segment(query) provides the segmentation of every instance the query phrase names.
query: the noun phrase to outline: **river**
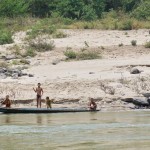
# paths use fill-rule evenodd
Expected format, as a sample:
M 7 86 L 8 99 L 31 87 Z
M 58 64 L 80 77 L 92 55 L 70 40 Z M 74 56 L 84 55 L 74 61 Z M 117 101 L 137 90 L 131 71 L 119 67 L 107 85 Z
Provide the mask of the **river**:
M 108 112 L 76 113 L 68 113 L 46 114 L 14 114 L 8 115 L 4 114 L 0 114 L 0 150 L 63 150 L 150 150 L 150 111 L 128 111 L 126 112 Z

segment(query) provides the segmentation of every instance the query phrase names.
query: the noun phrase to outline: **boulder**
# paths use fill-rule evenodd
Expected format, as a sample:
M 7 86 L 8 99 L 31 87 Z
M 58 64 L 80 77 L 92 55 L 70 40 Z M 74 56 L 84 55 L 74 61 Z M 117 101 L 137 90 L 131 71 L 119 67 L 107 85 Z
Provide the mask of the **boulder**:
M 18 73 L 13 73 L 12 76 L 13 79 L 18 79 L 19 76 Z
M 10 55 L 4 56 L 2 57 L 6 60 L 10 60 L 18 58 L 14 55 L 12 54 L 11 54 Z
M 34 75 L 32 74 L 27 75 L 30 77 L 34 77 Z
M 8 77 L 4 74 L 6 73 L 0 73 L 0 79 L 4 79 Z
M 4 73 L 8 70 L 6 68 L 0 68 L 0 73 Z
M 53 60 L 52 63 L 54 65 L 58 65 L 56 64 L 60 63 L 61 60 L 59 59 L 55 59 L 57 60 Z
M 130 73 L 131 74 L 138 74 L 142 72 L 138 69 L 136 68 L 131 68 Z
M 149 103 L 147 99 L 140 99 L 137 98 L 133 99 L 133 104 L 138 105 L 136 106 L 141 106 L 146 107 L 144 106 L 149 106 Z

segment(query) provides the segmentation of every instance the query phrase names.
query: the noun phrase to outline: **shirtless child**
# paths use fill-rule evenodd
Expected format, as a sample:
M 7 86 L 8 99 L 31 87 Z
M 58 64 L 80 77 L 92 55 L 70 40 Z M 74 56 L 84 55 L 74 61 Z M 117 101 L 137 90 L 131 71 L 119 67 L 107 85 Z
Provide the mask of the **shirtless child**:
M 11 102 L 9 98 L 9 95 L 7 95 L 5 99 L 2 103 L 2 105 L 5 105 L 7 107 L 5 108 L 10 108 L 11 106 Z
M 34 93 L 37 93 L 37 108 L 40 106 L 41 109 L 41 98 L 43 94 L 43 88 L 42 90 L 41 85 L 42 84 L 38 83 L 38 87 L 36 89 L 34 88 L 32 89 L 36 92 Z
M 52 107 L 51 103 L 54 101 L 48 98 L 50 97 L 46 97 L 46 104 L 47 108 L 52 108 Z

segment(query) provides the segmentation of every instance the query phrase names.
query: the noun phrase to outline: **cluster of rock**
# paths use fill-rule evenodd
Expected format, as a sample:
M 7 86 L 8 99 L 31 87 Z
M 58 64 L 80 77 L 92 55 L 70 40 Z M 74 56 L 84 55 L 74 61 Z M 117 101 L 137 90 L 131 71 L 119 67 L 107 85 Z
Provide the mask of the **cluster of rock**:
M 18 79 L 19 77 L 26 76 L 33 77 L 33 75 L 31 74 L 23 73 L 22 69 L 23 71 L 23 68 L 18 68 L 20 69 L 15 68 L 11 69 L 12 68 L 6 68 L 2 67 L 1 69 L 0 67 L 0 79 L 4 79 L 8 77 L 12 77 L 14 79 Z
M 134 107 L 135 109 L 148 108 L 149 110 L 150 106 L 150 98 L 145 97 L 141 98 L 143 97 L 139 98 L 127 98 L 122 100 L 125 101 L 125 102 L 134 104 L 136 106 Z

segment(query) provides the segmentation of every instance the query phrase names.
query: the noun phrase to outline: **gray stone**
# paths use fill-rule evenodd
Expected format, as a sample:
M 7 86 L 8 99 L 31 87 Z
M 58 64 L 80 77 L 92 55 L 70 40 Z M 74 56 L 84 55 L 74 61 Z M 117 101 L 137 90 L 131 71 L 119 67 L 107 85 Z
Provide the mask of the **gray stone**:
M 89 72 L 89 74 L 96 74 L 93 72 Z
M 10 55 L 4 56 L 5 60 L 10 60 L 18 58 L 14 55 L 12 54 Z
M 27 76 L 29 74 L 25 73 L 22 73 L 22 76 Z
M 138 74 L 142 72 L 136 68 L 132 68 L 130 71 L 130 74 Z
M 19 75 L 18 77 L 18 73 L 13 73 L 12 76 L 13 79 L 18 79 Z
M 149 103 L 147 99 L 143 99 L 139 98 L 141 99 L 136 98 L 134 99 L 133 100 L 133 104 L 140 106 L 146 107 L 144 106 L 149 106 Z
M 143 96 L 149 98 L 150 97 L 150 93 L 141 93 Z
M 57 59 L 53 61 L 52 62 L 53 65 L 58 65 L 56 64 L 60 63 L 61 60 L 59 59 Z
M 32 74 L 27 75 L 30 77 L 34 77 L 34 75 Z
M 6 68 L 0 68 L 0 73 L 4 73 L 8 70 Z
M 4 73 L 0 73 L 0 79 L 6 79 L 7 77 Z

